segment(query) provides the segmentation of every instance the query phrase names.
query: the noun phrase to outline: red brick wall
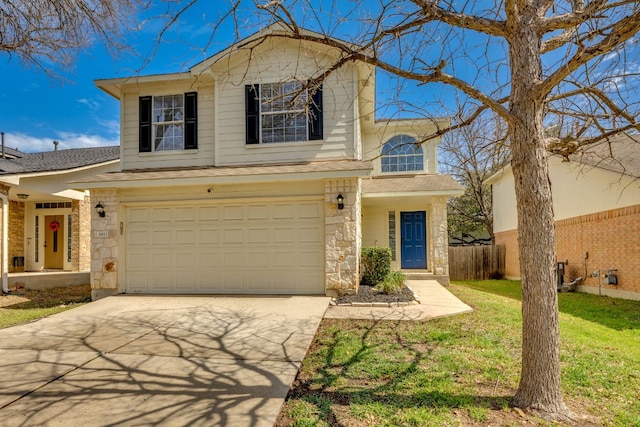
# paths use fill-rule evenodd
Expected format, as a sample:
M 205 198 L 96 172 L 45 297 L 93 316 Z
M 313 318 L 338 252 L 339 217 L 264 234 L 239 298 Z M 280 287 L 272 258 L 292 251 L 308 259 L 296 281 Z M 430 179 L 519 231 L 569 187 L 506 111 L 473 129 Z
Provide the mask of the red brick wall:
M 640 204 L 630 207 L 615 209 L 563 220 L 556 222 L 557 257 L 559 261 L 568 262 L 566 279 L 578 277 L 582 277 L 586 279 L 583 285 L 593 288 L 592 292 L 597 292 L 599 278 L 587 277 L 596 270 L 617 269 L 618 285 L 605 285 L 601 279 L 602 289 L 640 293 Z M 496 234 L 496 244 L 506 244 L 506 276 L 513 277 L 520 277 L 516 229 Z M 588 252 L 588 258 L 584 259 L 584 254 Z
M 516 229 L 504 232 L 498 233 L 495 236 L 495 245 L 501 244 L 505 245 L 505 276 L 512 279 L 516 278 L 520 278 L 520 267 L 518 249 L 518 233 Z

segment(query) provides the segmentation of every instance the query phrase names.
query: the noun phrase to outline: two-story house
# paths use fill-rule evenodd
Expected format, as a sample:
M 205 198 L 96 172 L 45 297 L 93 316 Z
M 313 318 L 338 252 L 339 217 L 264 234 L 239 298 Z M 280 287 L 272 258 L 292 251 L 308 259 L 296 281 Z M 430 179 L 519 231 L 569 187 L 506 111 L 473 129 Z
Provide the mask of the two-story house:
M 413 144 L 448 120 L 375 121 L 375 69 L 365 63 L 349 62 L 333 72 L 318 88 L 305 84 L 335 62 L 340 52 L 322 44 L 279 37 L 283 30 L 273 25 L 181 73 L 98 80 L 95 84 L 121 102 L 121 170 L 78 181 L 74 185 L 91 190 L 92 204 L 104 207 L 103 217 L 94 212 L 92 240 L 92 284 L 94 298 L 117 293 L 343 294 L 356 292 L 359 280 L 359 256 L 362 245 L 391 246 L 396 268 L 424 270 L 444 280 L 448 279 L 446 197 L 463 193 L 461 187 L 449 176 L 437 174 L 437 141 Z

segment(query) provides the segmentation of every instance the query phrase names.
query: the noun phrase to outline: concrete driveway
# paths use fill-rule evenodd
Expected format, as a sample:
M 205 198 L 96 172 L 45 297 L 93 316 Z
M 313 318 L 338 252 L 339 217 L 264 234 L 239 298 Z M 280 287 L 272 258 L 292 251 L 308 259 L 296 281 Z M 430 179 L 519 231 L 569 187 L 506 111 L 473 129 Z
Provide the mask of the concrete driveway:
M 29 324 L 0 330 L 0 424 L 4 426 L 65 426 L 184 425 L 272 426 L 329 302 L 327 297 L 243 297 L 117 296 L 108 298 Z

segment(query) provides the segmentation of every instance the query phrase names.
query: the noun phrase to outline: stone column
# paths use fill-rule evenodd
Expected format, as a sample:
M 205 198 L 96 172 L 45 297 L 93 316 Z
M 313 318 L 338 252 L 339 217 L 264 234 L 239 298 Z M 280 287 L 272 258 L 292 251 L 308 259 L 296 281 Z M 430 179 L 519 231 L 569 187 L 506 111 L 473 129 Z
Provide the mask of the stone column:
M 361 184 L 359 178 L 325 180 L 325 205 L 324 209 L 325 221 L 325 291 L 327 296 L 337 296 L 356 293 L 359 285 L 359 272 L 361 241 Z M 344 198 L 344 208 L 338 210 L 337 197 L 340 193 Z
M 430 214 L 432 239 L 433 245 L 433 273 L 437 275 L 449 276 L 448 255 L 447 213 L 447 197 L 434 197 L 432 201 Z
M 110 189 L 102 190 L 91 190 L 90 206 L 91 210 L 91 284 L 93 300 L 116 294 L 121 292 L 118 281 L 118 245 L 120 237 L 119 232 L 119 201 L 117 190 Z M 99 203 L 103 204 L 105 211 L 105 217 L 100 217 L 93 207 Z

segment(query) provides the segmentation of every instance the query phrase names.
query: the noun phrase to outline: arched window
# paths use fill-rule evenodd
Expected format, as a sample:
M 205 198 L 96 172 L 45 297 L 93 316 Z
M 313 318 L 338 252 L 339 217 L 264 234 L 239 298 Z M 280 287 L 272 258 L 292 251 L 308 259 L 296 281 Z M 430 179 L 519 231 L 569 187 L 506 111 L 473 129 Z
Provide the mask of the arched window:
M 416 147 L 414 138 L 407 135 L 398 135 L 391 138 L 383 147 L 381 160 L 382 168 L 382 172 L 424 171 L 423 151 L 421 146 Z

